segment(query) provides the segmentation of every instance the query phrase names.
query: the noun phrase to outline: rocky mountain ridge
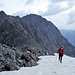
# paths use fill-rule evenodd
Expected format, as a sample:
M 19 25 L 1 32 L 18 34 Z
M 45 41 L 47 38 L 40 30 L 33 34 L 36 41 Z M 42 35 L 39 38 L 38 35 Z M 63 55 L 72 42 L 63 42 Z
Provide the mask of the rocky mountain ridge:
M 9 46 L 16 47 L 20 49 L 28 46 L 35 48 L 36 51 L 38 55 L 42 55 L 42 52 L 46 52 L 46 54 L 49 53 L 47 54 L 52 54 L 57 51 L 57 50 L 61 45 L 64 48 L 65 52 L 65 54 L 72 56 L 75 56 L 75 47 L 70 44 L 66 39 L 66 38 L 63 37 L 57 27 L 55 27 L 53 23 L 49 21 L 48 21 L 44 18 L 41 17 L 41 16 L 33 14 L 27 15 L 21 18 L 17 16 L 6 15 L 2 10 L 0 13 L 0 42 L 1 44 L 5 44 Z

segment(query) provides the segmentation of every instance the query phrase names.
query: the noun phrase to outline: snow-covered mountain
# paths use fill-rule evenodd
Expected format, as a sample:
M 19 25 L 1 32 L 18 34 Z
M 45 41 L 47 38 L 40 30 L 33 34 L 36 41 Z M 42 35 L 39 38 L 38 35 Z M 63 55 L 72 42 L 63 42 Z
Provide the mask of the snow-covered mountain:
M 25 67 L 27 68 L 23 67 L 19 70 L 18 71 L 14 71 L 6 72 L 8 71 L 0 72 L 0 75 L 75 75 L 75 58 L 70 57 L 65 55 L 63 57 L 63 62 L 61 63 L 60 64 L 58 60 L 58 56 L 56 53 L 55 56 L 44 56 L 38 57 L 42 60 L 39 60 L 38 65 L 34 67 Z
M 73 45 L 75 46 L 75 31 L 67 30 L 60 30 L 61 34 Z

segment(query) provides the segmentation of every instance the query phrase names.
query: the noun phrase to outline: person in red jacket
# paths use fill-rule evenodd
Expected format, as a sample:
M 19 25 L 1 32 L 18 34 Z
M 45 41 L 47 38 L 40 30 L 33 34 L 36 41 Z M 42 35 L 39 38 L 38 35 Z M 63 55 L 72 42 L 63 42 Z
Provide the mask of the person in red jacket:
M 64 52 L 63 48 L 61 46 L 57 52 L 58 54 L 59 52 L 59 59 L 60 63 L 62 63 L 62 59 Z

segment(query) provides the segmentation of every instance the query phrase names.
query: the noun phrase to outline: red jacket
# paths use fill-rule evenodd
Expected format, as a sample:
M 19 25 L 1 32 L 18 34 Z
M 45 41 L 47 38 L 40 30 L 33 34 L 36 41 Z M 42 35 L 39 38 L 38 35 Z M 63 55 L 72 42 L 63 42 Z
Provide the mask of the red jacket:
M 57 52 L 57 53 L 64 54 L 64 51 L 61 47 Z

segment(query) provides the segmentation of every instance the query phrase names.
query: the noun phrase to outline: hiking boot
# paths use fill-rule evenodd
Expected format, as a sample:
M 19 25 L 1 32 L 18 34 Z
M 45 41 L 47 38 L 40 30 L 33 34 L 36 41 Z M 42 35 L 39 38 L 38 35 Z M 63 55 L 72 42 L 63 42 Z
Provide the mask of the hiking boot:
M 62 63 L 62 60 L 60 60 L 60 63 Z

